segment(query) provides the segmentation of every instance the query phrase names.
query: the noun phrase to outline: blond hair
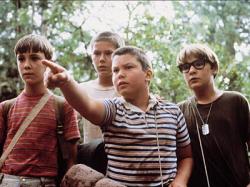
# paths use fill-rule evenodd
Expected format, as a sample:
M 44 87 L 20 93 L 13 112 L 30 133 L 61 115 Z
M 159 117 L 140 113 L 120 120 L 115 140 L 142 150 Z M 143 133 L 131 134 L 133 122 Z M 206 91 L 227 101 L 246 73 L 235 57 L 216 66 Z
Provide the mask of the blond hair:
M 109 42 L 113 44 L 115 48 L 123 47 L 125 44 L 124 40 L 116 33 L 114 33 L 109 31 L 106 31 L 102 32 L 98 34 L 93 38 L 92 39 L 90 43 L 91 49 L 93 49 L 93 46 L 95 42 L 105 41 Z
M 176 59 L 176 61 L 177 65 L 187 63 L 187 58 L 188 60 L 189 56 L 193 56 L 198 58 L 201 59 L 208 61 L 211 65 L 211 67 L 217 69 L 215 70 L 219 70 L 219 61 L 217 55 L 207 46 L 203 44 L 190 44 L 181 49 L 181 50 L 178 55 Z M 216 74 L 215 75 L 216 77 Z

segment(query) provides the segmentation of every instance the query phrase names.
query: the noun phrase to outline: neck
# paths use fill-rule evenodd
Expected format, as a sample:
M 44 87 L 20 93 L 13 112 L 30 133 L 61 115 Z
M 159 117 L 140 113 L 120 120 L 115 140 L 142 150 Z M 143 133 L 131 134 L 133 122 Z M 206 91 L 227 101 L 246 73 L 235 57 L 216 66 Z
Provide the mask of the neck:
M 211 87 L 207 87 L 206 89 L 194 90 L 195 98 L 196 96 L 197 103 L 202 104 L 207 104 L 212 102 L 218 98 L 222 93 L 223 92 L 219 90 L 213 86 Z
M 98 84 L 103 87 L 109 87 L 113 86 L 112 77 L 113 76 L 109 77 L 99 77 L 96 79 Z
M 137 96 L 132 97 L 134 98 L 126 99 L 127 103 L 128 102 L 139 108 L 143 111 L 146 112 L 149 102 L 149 92 L 145 93 L 147 94 L 142 94 L 141 92 L 137 94 L 139 95 Z
M 42 95 L 46 93 L 47 91 L 48 93 L 48 89 L 43 85 L 44 86 L 34 86 L 36 85 L 28 86 L 26 84 L 24 90 L 27 95 L 32 96 Z

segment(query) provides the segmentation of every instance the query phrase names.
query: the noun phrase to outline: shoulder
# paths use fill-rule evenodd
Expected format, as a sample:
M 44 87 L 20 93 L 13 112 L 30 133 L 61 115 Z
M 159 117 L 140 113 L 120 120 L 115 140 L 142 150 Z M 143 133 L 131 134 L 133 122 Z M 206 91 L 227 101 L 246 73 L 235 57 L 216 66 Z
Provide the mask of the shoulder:
M 229 101 L 248 102 L 246 98 L 242 93 L 235 91 L 224 91 L 222 95 L 222 98 L 224 98 L 224 100 Z
M 17 99 L 18 98 L 11 98 L 13 99 L 9 99 L 2 102 L 0 104 L 1 107 L 10 107 L 14 104 Z
M 190 104 L 190 101 L 188 100 L 184 100 L 179 102 L 176 104 L 180 107 L 182 107 Z
M 64 113 L 68 114 L 70 112 L 74 111 L 73 107 L 68 103 L 64 97 L 56 95 L 53 95 L 54 99 L 55 108 L 58 113 L 59 110 L 59 113 Z
M 177 104 L 167 101 L 160 100 L 159 102 L 158 100 L 158 105 L 160 110 L 164 110 L 165 112 L 173 114 L 178 114 L 178 116 L 180 112 L 181 114 L 180 108 Z
M 114 98 L 108 98 L 104 99 L 104 103 L 105 107 L 114 112 L 122 113 L 127 110 L 130 110 L 126 103 L 122 97 L 116 97 Z
M 107 105 L 112 105 L 118 107 L 118 106 L 122 106 L 123 104 L 124 103 L 122 98 L 120 97 L 115 97 L 113 98 L 105 98 L 104 100 L 104 104 Z
M 223 91 L 223 95 L 229 97 L 243 97 L 245 96 L 241 93 L 237 91 Z
M 79 83 L 80 87 L 84 88 L 89 87 L 93 87 L 91 86 L 96 85 L 96 81 L 94 80 L 90 80 L 85 82 Z
M 190 107 L 191 101 L 192 100 L 187 100 L 189 99 L 181 101 L 178 103 L 177 104 L 178 106 L 181 110 L 182 111 L 184 112 L 186 110 Z
M 8 114 L 11 109 L 14 105 L 16 101 L 17 98 L 13 98 L 13 99 L 6 100 L 0 103 L 0 112 L 1 114 L 5 119 L 6 120 Z
M 64 97 L 62 96 L 57 95 L 53 94 L 53 96 L 56 102 L 63 103 L 67 102 L 66 101 Z

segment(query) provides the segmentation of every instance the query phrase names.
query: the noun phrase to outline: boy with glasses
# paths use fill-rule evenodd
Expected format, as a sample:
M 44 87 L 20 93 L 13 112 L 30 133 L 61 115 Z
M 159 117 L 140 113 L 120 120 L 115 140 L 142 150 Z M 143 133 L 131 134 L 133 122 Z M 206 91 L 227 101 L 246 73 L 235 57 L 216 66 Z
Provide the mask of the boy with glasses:
M 229 91 L 223 91 L 216 88 L 214 79 L 218 73 L 219 67 L 219 62 L 216 54 L 211 49 L 204 45 L 198 44 L 192 44 L 183 48 L 180 52 L 177 58 L 178 69 L 181 71 L 188 86 L 194 93 L 193 97 L 180 103 L 180 107 L 185 117 L 188 127 L 190 135 L 194 161 L 194 167 L 188 187 L 203 187 L 207 186 L 216 187 L 244 187 L 249 186 L 249 163 L 247 153 L 247 144 L 250 145 L 250 119 L 249 106 L 248 102 L 244 96 L 237 92 Z

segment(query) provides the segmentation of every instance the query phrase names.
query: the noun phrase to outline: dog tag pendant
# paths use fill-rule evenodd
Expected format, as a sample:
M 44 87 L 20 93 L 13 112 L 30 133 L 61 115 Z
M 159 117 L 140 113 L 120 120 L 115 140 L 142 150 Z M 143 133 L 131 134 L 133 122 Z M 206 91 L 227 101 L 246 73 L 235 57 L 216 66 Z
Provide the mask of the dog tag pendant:
M 208 135 L 209 133 L 209 128 L 208 124 L 203 124 L 202 127 L 202 134 L 204 135 Z

